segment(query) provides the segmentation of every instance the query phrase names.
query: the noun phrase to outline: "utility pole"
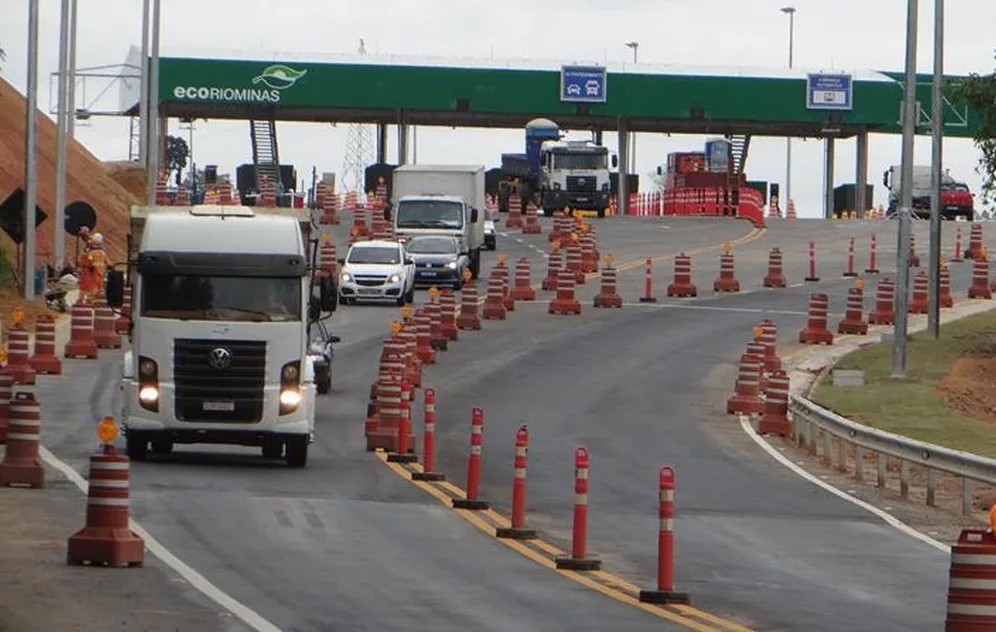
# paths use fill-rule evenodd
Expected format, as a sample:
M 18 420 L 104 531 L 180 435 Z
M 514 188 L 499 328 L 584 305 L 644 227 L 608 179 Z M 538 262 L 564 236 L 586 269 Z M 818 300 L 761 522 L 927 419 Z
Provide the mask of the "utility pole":
M 636 159 L 637 154 L 636 147 L 637 133 L 634 131 L 630 133 L 630 150 L 629 173 L 637 174 Z M 633 61 L 634 65 L 638 63 L 638 56 L 639 42 L 635 41 L 630 41 L 625 44 L 625 46 L 632 49 L 633 55 Z
M 29 0 L 26 106 L 24 173 L 24 203 L 23 258 L 22 262 L 23 296 L 24 300 L 33 300 L 35 296 L 35 281 L 34 276 L 36 245 L 37 167 L 38 68 L 39 22 L 39 0 Z
M 909 265 L 909 247 L 911 227 L 912 188 L 915 133 L 917 118 L 916 87 L 916 73 L 918 0 L 907 0 L 906 66 L 904 91 L 901 166 L 901 196 L 898 215 L 897 264 L 897 277 L 894 308 L 895 314 L 892 362 L 892 378 L 906 379 L 908 319 Z
M 61 0 L 60 31 L 57 91 L 57 130 L 55 196 L 55 213 L 53 231 L 53 246 L 54 266 L 56 270 L 61 270 L 64 264 L 65 248 L 64 221 L 66 202 L 67 142 L 69 109 L 68 98 L 68 77 L 71 7 L 69 0 Z
M 928 333 L 935 339 L 940 338 L 940 265 L 942 232 L 941 213 L 941 188 L 943 168 L 943 115 L 944 29 L 944 0 L 934 0 L 934 36 L 932 102 L 932 162 L 931 203 L 932 211 L 930 223 L 929 258 Z
M 785 188 L 784 194 L 782 198 L 785 202 L 785 208 L 787 209 L 788 202 L 792 200 L 791 193 L 792 165 L 792 138 L 790 136 L 786 138 L 786 165 Z M 783 7 L 781 11 L 789 16 L 788 60 L 788 69 L 794 68 L 794 16 L 797 8 L 789 6 L 790 7 Z

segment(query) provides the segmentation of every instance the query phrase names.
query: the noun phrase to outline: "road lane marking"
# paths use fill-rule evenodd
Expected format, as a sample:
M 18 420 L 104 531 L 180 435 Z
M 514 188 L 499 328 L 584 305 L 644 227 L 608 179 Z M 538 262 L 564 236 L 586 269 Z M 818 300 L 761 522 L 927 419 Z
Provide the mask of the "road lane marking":
M 640 589 L 627 581 L 604 570 L 593 572 L 580 572 L 556 568 L 556 562 L 551 558 L 564 554 L 558 547 L 539 538 L 527 542 L 549 554 L 548 557 L 521 541 L 495 537 L 495 528 L 510 525 L 508 519 L 490 508 L 481 512 L 452 508 L 452 498 L 466 498 L 465 492 L 458 486 L 448 481 L 430 482 L 416 481 L 411 478 L 412 471 L 423 471 L 420 463 L 413 463 L 410 470 L 401 464 L 387 462 L 387 452 L 378 451 L 374 454 L 397 475 L 423 490 L 469 523 L 525 557 L 561 575 L 615 600 L 697 632 L 715 632 L 720 629 L 732 632 L 755 632 L 751 629 L 690 606 L 672 605 L 661 607 L 641 602 L 631 592 L 638 595 Z M 689 617 L 695 617 L 711 623 L 714 627 L 703 624 Z
M 739 422 L 743 431 L 751 440 L 765 451 L 768 455 L 800 477 L 835 496 L 859 507 L 881 519 L 888 525 L 907 535 L 920 541 L 946 554 L 950 554 L 950 547 L 937 540 L 918 531 L 885 511 L 847 493 L 815 476 L 796 464 L 757 434 L 747 416 L 738 415 Z
M 148 551 L 185 580 L 193 587 L 251 628 L 258 632 L 282 632 L 281 629 L 247 606 L 226 593 L 197 571 L 188 565 L 172 553 L 136 521 L 129 519 L 129 527 L 143 540 Z M 44 446 L 40 446 L 40 455 L 45 463 L 60 472 L 84 494 L 88 494 L 89 483 L 74 468 L 57 457 Z

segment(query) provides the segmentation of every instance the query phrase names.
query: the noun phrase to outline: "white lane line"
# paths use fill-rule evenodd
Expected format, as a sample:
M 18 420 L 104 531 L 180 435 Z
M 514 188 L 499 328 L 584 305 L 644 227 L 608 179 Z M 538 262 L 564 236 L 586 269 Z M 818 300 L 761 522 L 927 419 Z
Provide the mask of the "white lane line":
M 621 306 L 631 308 L 664 309 L 681 309 L 740 313 L 798 316 L 807 316 L 808 312 L 758 308 L 747 308 L 714 306 L 692 303 L 660 303 L 624 302 Z M 531 301 L 516 301 L 516 305 L 542 304 L 547 306 L 553 299 L 538 299 Z M 483 303 L 483 297 L 478 303 Z
M 281 629 L 244 604 L 238 601 L 223 591 L 194 569 L 173 554 L 134 520 L 130 520 L 129 527 L 144 540 L 146 549 L 184 579 L 192 586 L 247 625 L 258 632 L 282 632 Z M 44 446 L 40 446 L 40 454 L 44 462 L 61 473 L 86 495 L 88 492 L 88 482 L 72 467 L 58 458 Z
M 926 544 L 946 554 L 950 554 L 950 547 L 941 542 L 922 533 L 893 516 L 887 512 L 847 493 L 813 475 L 794 463 L 756 433 L 748 417 L 742 415 L 738 415 L 740 425 L 745 434 L 775 460 L 803 479 L 844 500 L 851 503 L 883 520 L 887 524 L 901 532 Z

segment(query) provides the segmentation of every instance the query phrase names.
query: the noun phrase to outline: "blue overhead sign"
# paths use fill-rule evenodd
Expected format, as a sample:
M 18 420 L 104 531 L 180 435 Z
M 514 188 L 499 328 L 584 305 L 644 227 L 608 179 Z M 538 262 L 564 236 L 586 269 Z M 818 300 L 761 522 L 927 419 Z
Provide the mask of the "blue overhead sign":
M 607 98 L 607 75 L 605 67 L 589 66 L 563 66 L 561 70 L 561 102 L 593 103 L 605 103 Z
M 822 110 L 853 110 L 853 83 L 852 76 L 848 74 L 829 74 L 819 73 L 807 75 L 807 108 Z

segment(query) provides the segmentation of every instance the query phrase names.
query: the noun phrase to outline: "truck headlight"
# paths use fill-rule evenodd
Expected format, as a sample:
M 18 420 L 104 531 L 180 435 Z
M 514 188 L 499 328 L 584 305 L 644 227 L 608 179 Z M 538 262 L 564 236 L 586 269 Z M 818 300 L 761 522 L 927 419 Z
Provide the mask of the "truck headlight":
M 280 376 L 279 413 L 281 416 L 289 414 L 295 411 L 301 403 L 300 380 L 300 365 L 299 361 L 292 361 L 283 365 L 281 369 Z
M 346 283 L 351 282 L 352 278 L 350 274 L 345 272 L 341 274 L 341 281 L 342 283 Z
M 141 355 L 138 362 L 139 375 L 138 386 L 138 397 L 141 407 L 151 412 L 159 412 L 159 391 L 158 366 L 155 360 Z
M 280 404 L 282 408 L 288 408 L 292 410 L 297 408 L 301 401 L 301 393 L 297 390 L 282 390 L 279 397 Z
M 396 283 L 400 282 L 401 278 L 399 274 L 393 274 L 388 278 L 389 283 Z
M 457 267 L 457 262 L 455 261 L 451 261 L 447 263 L 447 267 L 455 270 Z
M 144 386 L 139 390 L 138 397 L 143 406 L 156 404 L 159 398 L 159 392 L 157 388 L 153 386 Z

